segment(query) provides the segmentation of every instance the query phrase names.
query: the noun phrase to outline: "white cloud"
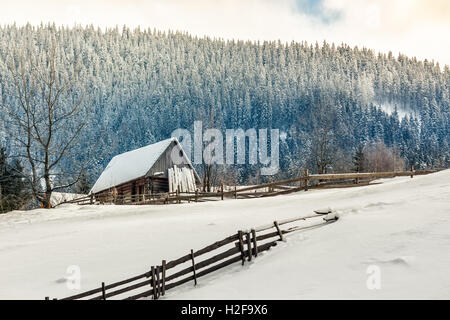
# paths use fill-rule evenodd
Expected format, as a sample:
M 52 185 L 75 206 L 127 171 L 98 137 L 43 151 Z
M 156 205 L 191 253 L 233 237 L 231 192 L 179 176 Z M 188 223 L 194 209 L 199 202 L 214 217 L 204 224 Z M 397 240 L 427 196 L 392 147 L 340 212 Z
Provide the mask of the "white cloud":
M 1 0 L 0 20 L 2 24 L 16 22 L 21 25 L 27 22 L 34 24 L 51 21 L 59 25 L 88 24 L 103 26 L 128 25 L 132 28 L 136 26 L 187 31 L 196 35 L 206 35 L 228 39 L 261 40 L 306 41 L 313 42 L 326 40 L 332 42 L 369 47 L 384 52 L 391 50 L 395 53 L 400 52 L 423 59 L 434 59 L 450 65 L 450 45 L 447 37 L 450 32 L 450 0 L 367 0 L 363 1 L 345 0 L 324 0 L 324 10 L 337 10 L 341 13 L 339 19 L 329 24 L 321 23 L 319 19 L 296 10 L 295 0 L 132 0 L 125 1 L 113 0 L 42 0 L 38 1 L 24 0 Z
M 362 45 L 386 52 L 390 50 L 396 53 L 401 52 L 411 56 L 416 56 L 421 59 L 433 59 L 450 65 L 450 46 L 449 41 L 445 40 L 450 31 L 450 2 L 446 0 L 435 0 L 431 1 L 417 0 L 370 0 L 362 1 L 340 0 L 327 0 L 326 4 L 343 11 L 343 19 L 335 24 L 332 31 L 328 35 L 328 39 L 334 41 L 343 41 L 354 44 Z

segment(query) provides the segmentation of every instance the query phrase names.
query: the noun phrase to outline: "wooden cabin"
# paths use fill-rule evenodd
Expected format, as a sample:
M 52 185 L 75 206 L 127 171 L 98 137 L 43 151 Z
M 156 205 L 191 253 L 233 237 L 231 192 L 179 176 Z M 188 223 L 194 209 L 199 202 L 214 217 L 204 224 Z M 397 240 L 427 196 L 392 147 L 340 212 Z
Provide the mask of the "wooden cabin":
M 195 192 L 197 186 L 201 185 L 201 181 L 190 161 L 176 138 L 171 138 L 166 140 L 118 155 L 113 157 L 92 188 L 90 193 L 94 195 L 96 199 L 101 202 L 113 202 L 118 203 L 143 201 L 145 196 L 152 196 L 169 192 Z

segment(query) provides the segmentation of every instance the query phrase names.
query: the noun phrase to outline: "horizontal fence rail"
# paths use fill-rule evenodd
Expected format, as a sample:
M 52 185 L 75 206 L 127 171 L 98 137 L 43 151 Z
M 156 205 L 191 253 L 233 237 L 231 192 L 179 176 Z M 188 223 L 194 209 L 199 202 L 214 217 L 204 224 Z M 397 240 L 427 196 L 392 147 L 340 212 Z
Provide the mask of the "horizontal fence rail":
M 198 202 L 223 200 L 226 198 L 243 199 L 274 196 L 287 194 L 304 190 L 327 188 L 331 187 L 335 188 L 367 185 L 372 179 L 388 178 L 402 176 L 408 176 L 423 175 L 436 172 L 438 170 L 410 170 L 412 171 L 390 172 L 352 173 L 328 174 L 314 174 L 310 175 L 307 170 L 304 176 L 240 188 L 235 187 L 231 190 L 225 190 L 223 185 L 215 192 L 201 192 L 198 190 L 195 192 L 176 192 L 153 194 L 119 195 L 97 196 L 93 195 L 89 195 L 62 203 L 69 203 L 81 205 L 98 204 L 114 204 L 119 205 L 123 204 L 134 205 L 167 204 L 172 204 L 184 202 Z M 299 184 L 295 187 L 288 184 Z
M 149 297 L 156 299 L 165 295 L 166 291 L 190 282 L 196 286 L 199 278 L 223 268 L 238 262 L 244 265 L 246 261 L 250 261 L 255 258 L 261 253 L 277 245 L 277 241 L 283 241 L 286 234 L 296 231 L 320 227 L 335 222 L 337 218 L 319 220 L 325 215 L 316 213 L 317 214 L 275 221 L 272 223 L 248 230 L 241 230 L 234 234 L 195 251 L 191 250 L 185 255 L 169 262 L 162 260 L 161 265 L 151 267 L 145 272 L 118 282 L 107 284 L 102 282 L 100 287 L 64 298 L 61 300 L 76 300 L 80 299 L 97 300 L 104 300 L 115 297 L 119 299 L 132 300 Z M 311 219 L 318 220 L 306 226 L 296 225 L 283 230 L 281 226 L 300 221 L 310 220 Z

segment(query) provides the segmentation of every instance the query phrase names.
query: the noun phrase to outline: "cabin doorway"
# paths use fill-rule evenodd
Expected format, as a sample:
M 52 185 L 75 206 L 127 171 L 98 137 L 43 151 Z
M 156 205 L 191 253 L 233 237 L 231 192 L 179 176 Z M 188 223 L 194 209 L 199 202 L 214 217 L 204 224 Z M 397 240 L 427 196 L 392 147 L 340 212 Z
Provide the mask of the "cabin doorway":
M 139 201 L 144 200 L 144 185 L 139 185 L 138 190 L 139 197 Z
M 137 192 L 136 183 L 134 182 L 132 183 L 131 192 L 131 201 L 134 202 L 137 200 L 136 196 Z

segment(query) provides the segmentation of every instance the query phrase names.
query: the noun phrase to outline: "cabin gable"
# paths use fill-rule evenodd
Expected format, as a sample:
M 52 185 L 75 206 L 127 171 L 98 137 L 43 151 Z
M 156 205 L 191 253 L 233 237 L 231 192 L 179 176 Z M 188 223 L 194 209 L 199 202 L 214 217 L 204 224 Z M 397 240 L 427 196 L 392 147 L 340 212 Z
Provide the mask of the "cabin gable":
M 193 170 L 194 174 L 197 184 L 202 183 L 199 177 L 188 158 L 186 154 L 182 148 L 177 140 L 173 140 L 168 147 L 160 156 L 149 170 L 146 175 L 148 177 L 161 177 L 168 178 L 168 168 L 172 168 L 176 165 L 177 167 L 181 168 L 185 167 Z M 174 163 L 172 155 L 174 151 L 178 156 L 182 157 L 181 163 Z M 161 172 L 163 172 L 163 175 L 155 175 Z

